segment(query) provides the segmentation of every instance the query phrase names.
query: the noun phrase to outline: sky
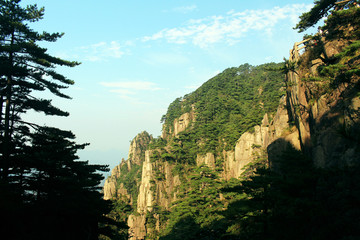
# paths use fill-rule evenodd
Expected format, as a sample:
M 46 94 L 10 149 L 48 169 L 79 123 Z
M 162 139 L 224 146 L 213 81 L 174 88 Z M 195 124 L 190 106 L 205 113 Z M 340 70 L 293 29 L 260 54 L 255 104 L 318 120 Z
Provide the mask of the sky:
M 289 51 L 295 42 L 301 41 L 303 35 L 292 29 L 298 21 L 298 16 L 307 11 L 313 6 L 313 0 L 254 0 L 250 1 L 238 0 L 172 0 L 134 1 L 114 0 L 60 0 L 22 0 L 21 5 L 35 4 L 46 9 L 44 18 L 38 22 L 29 24 L 36 31 L 65 32 L 64 36 L 56 42 L 39 44 L 48 49 L 48 53 L 64 59 L 82 62 L 79 66 L 72 68 L 58 67 L 57 71 L 76 82 L 63 92 L 71 96 L 72 100 L 60 99 L 47 93 L 38 94 L 39 96 L 53 99 L 53 104 L 70 113 L 69 117 L 52 117 L 32 112 L 25 116 L 26 119 L 42 124 L 72 131 L 76 134 L 78 143 L 90 143 L 89 147 L 79 153 L 81 160 L 88 160 L 92 163 L 107 164 L 112 168 L 127 158 L 130 141 L 139 133 L 145 130 L 156 137 L 161 135 L 161 116 L 166 113 L 168 105 L 177 98 L 192 92 L 202 84 L 225 69 L 246 63 L 257 65 L 269 62 L 280 62 L 289 57 Z M 307 33 L 316 30 L 310 29 Z

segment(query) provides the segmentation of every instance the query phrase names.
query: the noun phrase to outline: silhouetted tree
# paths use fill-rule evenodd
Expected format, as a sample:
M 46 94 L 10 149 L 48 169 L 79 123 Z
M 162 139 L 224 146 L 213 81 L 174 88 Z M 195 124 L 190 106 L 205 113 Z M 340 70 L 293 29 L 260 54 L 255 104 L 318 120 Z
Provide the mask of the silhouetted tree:
M 316 169 L 311 160 L 298 151 L 290 147 L 273 162 L 271 169 L 265 159 L 250 164 L 247 179 L 243 181 L 237 186 L 224 190 L 245 193 L 246 197 L 230 204 L 224 214 L 229 221 L 229 230 L 226 239 L 304 239 L 314 239 L 318 240 L 333 239 L 358 239 L 360 235 L 360 212 L 357 206 L 360 202 L 359 166 L 340 168 L 336 167 L 324 169 Z
M 345 8 L 347 8 L 353 4 L 356 0 L 345 1 L 333 0 L 315 0 L 314 5 L 309 12 L 305 12 L 300 16 L 300 20 L 295 27 L 300 32 L 302 32 L 313 26 L 319 22 L 323 17 L 327 17 L 329 13 L 332 9 L 336 9 L 336 6 L 338 6 L 338 9 Z M 341 3 L 339 5 L 335 4 L 337 3 Z
M 88 144 L 78 144 L 74 142 L 75 137 L 71 132 L 49 127 L 41 127 L 34 123 L 24 122 L 20 116 L 30 110 L 42 112 L 47 115 L 68 116 L 68 113 L 52 105 L 50 100 L 42 99 L 36 96 L 34 92 L 47 90 L 59 97 L 71 98 L 60 91 L 74 82 L 55 71 L 56 66 L 75 66 L 80 63 L 65 60 L 49 55 L 46 50 L 37 44 L 42 41 L 54 42 L 61 37 L 63 33 L 39 33 L 31 29 L 28 24 L 42 19 L 44 12 L 44 8 L 38 8 L 35 4 L 23 8 L 20 4 L 20 0 L 0 0 L 0 105 L 0 210 L 1 214 L 0 239 L 98 239 L 98 222 L 103 219 L 103 214 L 109 211 L 108 203 L 102 199 L 99 186 L 100 182 L 103 178 L 100 172 L 108 170 L 106 165 L 92 165 L 85 161 L 78 161 L 77 151 L 82 149 Z
M 1 104 L 1 126 L 0 130 L 1 144 L 1 175 L 2 179 L 6 179 L 14 168 L 13 155 L 19 143 L 15 141 L 16 135 L 25 135 L 24 126 L 32 125 L 21 121 L 20 114 L 25 113 L 30 109 L 37 111 L 43 112 L 48 115 L 66 116 L 69 114 L 55 107 L 51 104 L 51 100 L 47 100 L 36 97 L 33 93 L 35 91 L 43 91 L 48 90 L 57 96 L 65 98 L 71 98 L 60 91 L 75 82 L 68 79 L 54 70 L 56 66 L 66 66 L 73 67 L 80 63 L 65 60 L 49 55 L 46 48 L 40 47 L 37 42 L 45 41 L 54 42 L 62 36 L 62 33 L 55 33 L 51 34 L 46 32 L 40 33 L 33 30 L 29 27 L 28 23 L 39 21 L 43 16 L 44 12 L 44 8 L 38 9 L 36 5 L 30 5 L 26 7 L 20 6 L 20 0 L 0 0 L 0 76 L 1 82 L 0 86 Z

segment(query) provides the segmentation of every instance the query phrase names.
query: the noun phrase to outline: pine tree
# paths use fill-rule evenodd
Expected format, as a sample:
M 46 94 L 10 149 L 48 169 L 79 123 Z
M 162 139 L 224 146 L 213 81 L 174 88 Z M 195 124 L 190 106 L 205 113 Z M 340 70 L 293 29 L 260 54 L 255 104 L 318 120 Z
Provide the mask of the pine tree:
M 351 7 L 355 3 L 358 1 L 354 0 L 342 1 L 334 0 L 315 0 L 314 5 L 310 11 L 304 13 L 300 16 L 300 20 L 294 29 L 298 29 L 299 32 L 302 32 L 313 26 L 319 22 L 323 17 L 327 17 L 329 13 L 332 9 L 338 10 Z
M 42 19 L 44 14 L 44 8 L 38 8 L 36 4 L 25 7 L 20 6 L 20 0 L 0 0 L 0 80 L 1 126 L 0 130 L 1 144 L 1 179 L 7 179 L 12 170 L 16 168 L 12 159 L 16 148 L 19 143 L 15 141 L 16 135 L 25 135 L 24 129 L 33 124 L 21 121 L 20 114 L 26 113 L 30 109 L 37 111 L 43 112 L 48 115 L 66 116 L 69 114 L 55 107 L 51 104 L 51 100 L 41 99 L 32 94 L 36 91 L 43 91 L 48 90 L 57 96 L 64 98 L 71 98 L 60 91 L 75 82 L 54 71 L 56 66 L 67 66 L 72 67 L 78 65 L 78 62 L 68 61 L 49 55 L 46 48 L 41 47 L 36 43 L 41 41 L 54 42 L 64 35 L 61 33 L 39 33 L 31 29 L 28 24 Z
M 223 218 L 219 213 L 224 206 L 224 204 L 220 199 L 220 183 L 218 179 L 217 173 L 204 165 L 194 168 L 192 173 L 188 177 L 187 181 L 180 186 L 179 193 L 177 196 L 179 200 L 174 202 L 170 213 L 166 228 L 163 232 L 160 238 L 161 240 L 172 239 L 219 239 L 219 231 L 221 231 L 221 222 Z
M 107 166 L 90 164 L 86 161 L 79 161 L 76 152 L 84 148 L 88 144 L 78 144 L 74 142 L 75 137 L 71 132 L 49 127 L 41 127 L 35 123 L 24 122 L 21 117 L 29 110 L 42 112 L 47 115 L 68 116 L 68 113 L 52 105 L 51 100 L 38 98 L 35 93 L 39 91 L 48 91 L 58 97 L 71 99 L 61 91 L 75 82 L 54 71 L 57 66 L 75 67 L 79 62 L 68 61 L 49 55 L 46 49 L 39 46 L 40 41 L 54 42 L 61 37 L 63 33 L 39 33 L 31 29 L 28 24 L 42 19 L 44 12 L 44 8 L 38 8 L 35 4 L 23 8 L 20 4 L 20 0 L 0 0 L 0 102 L 1 106 L 0 119 L 0 208 L 1 215 L 0 239 L 97 239 L 100 232 L 98 224 L 110 209 L 107 202 L 103 200 L 98 186 L 103 177 L 99 172 L 108 171 Z
M 88 144 L 76 144 L 73 140 L 75 137 L 71 132 L 49 127 L 42 127 L 37 131 L 30 134 L 30 144 L 25 150 L 25 159 L 23 178 L 24 197 L 26 201 L 22 204 L 27 209 L 23 212 L 18 213 L 16 217 L 22 216 L 34 220 L 24 226 L 16 226 L 24 231 L 27 237 L 31 236 L 35 239 L 97 239 L 98 233 L 98 223 L 101 219 L 103 214 L 109 210 L 106 202 L 102 200 L 99 184 L 104 177 L 96 171 L 108 171 L 107 166 L 97 165 L 91 165 L 86 161 L 79 161 L 76 152 L 84 148 Z M 34 216 L 29 215 L 29 211 L 37 212 Z

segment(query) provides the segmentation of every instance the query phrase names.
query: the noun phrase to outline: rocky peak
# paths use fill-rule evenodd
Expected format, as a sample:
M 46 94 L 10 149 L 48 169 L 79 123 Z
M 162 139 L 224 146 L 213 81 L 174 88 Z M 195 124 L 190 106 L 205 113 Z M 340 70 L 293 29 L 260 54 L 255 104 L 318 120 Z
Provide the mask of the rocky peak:
M 128 165 L 129 171 L 131 168 L 131 164 L 135 164 L 140 165 L 143 160 L 144 162 L 145 152 L 146 150 L 148 145 L 153 138 L 150 134 L 145 131 L 144 131 L 140 133 L 131 141 L 131 143 L 129 148 L 128 159 Z
M 122 195 L 129 199 L 131 203 L 133 200 L 131 196 L 126 188 L 123 183 L 118 182 L 118 180 L 121 176 L 121 172 L 126 173 L 130 172 L 134 164 L 140 166 L 145 158 L 145 152 L 149 143 L 153 139 L 152 136 L 145 131 L 143 131 L 134 138 L 131 142 L 129 149 L 128 159 L 126 160 L 122 159 L 121 163 L 112 169 L 111 174 L 106 180 L 104 184 L 103 191 L 105 200 L 112 199 Z

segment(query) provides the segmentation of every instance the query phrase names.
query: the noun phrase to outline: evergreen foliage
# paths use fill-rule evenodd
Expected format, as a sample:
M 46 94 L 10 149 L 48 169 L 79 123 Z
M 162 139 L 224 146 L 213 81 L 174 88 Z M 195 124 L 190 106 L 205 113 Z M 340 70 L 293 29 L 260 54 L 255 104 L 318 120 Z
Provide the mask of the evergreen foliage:
M 311 57 L 308 62 L 312 60 L 320 57 L 324 64 L 320 65 L 317 69 L 318 75 L 309 75 L 302 80 L 315 83 L 320 86 L 316 95 L 318 97 L 325 93 L 330 93 L 342 83 L 351 83 L 360 76 L 359 60 L 360 50 L 359 36 L 353 33 L 360 31 L 359 25 L 360 23 L 359 13 L 360 15 L 360 8 L 354 7 L 346 10 L 337 11 L 330 15 L 326 21 L 326 25 L 322 27 L 323 31 L 328 33 L 325 36 L 325 40 L 330 41 L 340 39 L 345 43 L 345 47 L 341 51 L 341 52 L 329 58 L 326 54 L 324 43 L 319 36 L 314 36 L 318 44 L 309 49 L 307 54 Z M 308 68 L 308 66 L 303 66 L 304 68 Z M 304 62 L 303 65 L 307 63 Z
M 335 2 L 337 2 L 337 0 L 314 0 L 314 5 L 310 11 L 302 14 L 300 17 L 300 22 L 296 25 L 295 29 L 298 29 L 300 33 L 311 27 L 315 25 L 318 21 L 324 17 L 326 17 L 331 9 L 335 6 Z
M 86 144 L 79 145 L 72 141 L 75 136 L 70 132 L 48 127 L 41 127 L 35 132 L 30 134 L 30 140 L 16 159 L 18 168 L 14 170 L 8 181 L 1 180 L 1 209 L 3 222 L 1 226 L 2 234 L 13 239 L 66 239 L 83 238 L 87 236 L 91 239 L 97 239 L 98 231 L 98 222 L 102 221 L 102 215 L 110 209 L 106 202 L 102 200 L 99 184 L 103 178 L 97 171 L 108 171 L 107 166 L 97 165 L 91 165 L 86 161 L 79 161 L 75 151 L 85 148 Z
M 52 105 L 50 100 L 36 97 L 36 91 L 48 91 L 58 97 L 71 99 L 61 91 L 75 82 L 54 71 L 57 66 L 75 67 L 79 62 L 68 61 L 49 55 L 46 49 L 41 47 L 38 43 L 43 41 L 54 42 L 61 37 L 63 33 L 39 33 L 31 29 L 29 24 L 41 20 L 44 13 L 44 8 L 38 8 L 35 4 L 23 8 L 20 4 L 20 0 L 0 0 L 0 102 L 1 106 L 0 121 L 0 207 L 1 216 L 0 239 L 97 239 L 99 233 L 98 222 L 106 220 L 102 215 L 110 210 L 108 203 L 101 198 L 99 185 L 103 177 L 99 172 L 108 171 L 107 166 L 90 164 L 86 161 L 80 161 L 75 153 L 89 144 L 78 144 L 74 142 L 75 136 L 70 132 L 51 127 L 42 127 L 34 123 L 24 122 L 21 117 L 29 110 L 42 112 L 47 115 L 68 116 L 68 113 Z
M 183 144 L 188 144 L 189 154 L 194 156 L 195 150 L 197 153 L 218 152 L 222 149 L 228 150 L 234 147 L 235 143 L 243 132 L 249 131 L 254 126 L 260 123 L 265 113 L 272 113 L 276 110 L 280 96 L 284 93 L 280 90 L 283 85 L 283 76 L 281 72 L 271 71 L 271 69 L 280 67 L 281 64 L 269 63 L 254 67 L 248 64 L 227 69 L 205 83 L 198 89 L 192 93 L 178 99 L 171 103 L 167 112 L 162 119 L 165 124 L 165 131 L 173 132 L 173 124 L 174 120 L 186 112 L 194 111 L 195 121 L 192 128 L 179 134 L 178 141 Z
M 316 169 L 311 161 L 299 152 L 289 147 L 274 164 L 277 170 L 271 169 L 266 161 L 259 161 L 248 165 L 251 174 L 239 185 L 233 188 L 233 191 L 245 193 L 247 197 L 231 204 L 228 209 L 235 208 L 230 216 L 228 210 L 224 214 L 233 220 L 228 229 L 233 230 L 227 234 L 228 239 L 325 239 L 356 239 L 360 237 L 359 226 L 359 210 L 355 205 L 360 201 L 358 177 L 357 173 L 360 167 L 344 168 Z
M 305 156 L 302 152 L 295 150 L 287 141 L 280 139 L 274 142 L 274 146 L 284 146 L 285 151 L 268 156 L 264 153 L 247 166 L 240 179 L 233 179 L 227 182 L 219 180 L 215 171 L 204 166 L 194 167 L 196 155 L 211 151 L 219 158 L 223 149 L 233 145 L 232 137 L 236 140 L 243 133 L 259 122 L 265 112 L 270 113 L 277 107 L 281 84 L 277 85 L 276 81 L 269 81 L 274 85 L 266 86 L 267 81 L 262 77 L 271 70 L 278 73 L 294 72 L 299 75 L 309 71 L 311 60 L 322 58 L 324 64 L 318 67 L 318 73 L 304 80 L 319 84 L 318 94 L 311 87 L 311 97 L 319 96 L 338 87 L 340 83 L 354 84 L 354 91 L 358 91 L 359 67 L 359 22 L 359 9 L 350 6 L 355 1 L 348 1 L 341 10 L 333 11 L 322 28 L 326 35 L 312 37 L 319 43 L 313 46 L 308 46 L 306 52 L 310 57 L 298 63 L 290 62 L 285 59 L 285 65 L 276 64 L 254 67 L 245 64 L 237 68 L 230 68 L 207 82 L 196 91 L 174 101 L 163 119 L 168 135 L 173 132 L 172 125 L 174 120 L 186 112 L 193 111 L 196 119 L 188 129 L 173 138 L 169 137 L 154 148 L 154 158 L 175 163 L 173 174 L 179 174 L 182 182 L 176 193 L 177 199 L 161 224 L 168 223 L 160 233 L 160 239 L 264 239 L 268 240 L 287 239 L 312 239 L 316 240 L 335 239 L 360 239 L 360 212 L 358 206 L 360 202 L 359 165 L 348 167 L 330 167 L 323 169 L 316 168 L 310 156 Z M 302 22 L 297 29 L 303 30 L 313 25 L 335 6 L 335 1 L 316 1 L 316 6 L 309 13 L 302 16 Z M 345 45 L 341 52 L 330 58 L 326 55 L 324 38 L 329 41 L 340 39 Z M 257 105 L 266 94 L 266 99 L 275 99 L 260 107 Z M 253 70 L 263 67 L 262 73 Z
M 99 237 L 100 240 L 125 240 L 129 239 L 127 220 L 129 216 L 133 209 L 128 200 L 124 198 L 119 198 L 121 199 L 112 200 L 112 206 L 111 210 L 107 215 L 107 221 L 103 221 L 99 224 L 102 230 L 102 234 Z
M 313 26 L 319 22 L 322 18 L 326 17 L 330 14 L 333 14 L 337 12 L 335 11 L 352 8 L 358 1 L 356 0 L 345 1 L 331 0 L 315 0 L 314 5 L 310 11 L 304 13 L 300 16 L 300 20 L 297 24 L 294 29 L 298 29 L 299 32 L 302 32 Z M 344 25 L 340 23 L 339 25 Z
M 360 8 L 356 7 L 351 7 L 348 9 L 346 9 L 332 12 L 325 21 L 325 25 L 321 27 L 322 31 L 326 33 L 325 37 L 327 41 L 343 39 L 344 40 L 356 40 L 360 34 Z
M 163 231 L 161 239 L 217 239 L 218 234 L 217 231 L 218 226 L 211 224 L 214 222 L 220 221 L 223 217 L 218 213 L 224 206 L 220 199 L 220 183 L 218 179 L 217 174 L 206 166 L 203 165 L 192 170 L 192 171 L 188 177 L 188 181 L 181 185 L 179 190 L 178 201 L 174 202 L 168 217 L 168 221 L 165 230 Z
M 41 47 L 36 43 L 43 41 L 54 42 L 64 34 L 56 33 L 51 34 L 46 32 L 40 33 L 35 32 L 28 26 L 28 22 L 36 22 L 43 18 L 44 8 L 38 9 L 36 5 L 32 5 L 25 8 L 20 6 L 20 0 L 11 1 L 3 0 L 0 3 L 0 67 L 1 89 L 0 93 L 1 97 L 1 143 L 2 158 L 1 163 L 2 169 L 1 173 L 4 180 L 8 177 L 10 169 L 15 169 L 12 165 L 14 163 L 11 159 L 18 144 L 25 140 L 18 139 L 15 141 L 18 136 L 24 136 L 26 133 L 25 129 L 31 124 L 22 122 L 19 114 L 23 114 L 31 109 L 37 111 L 43 112 L 48 115 L 68 116 L 68 113 L 61 110 L 51 104 L 51 100 L 40 99 L 33 94 L 34 91 L 43 91 L 47 90 L 57 96 L 65 98 L 71 98 L 60 91 L 75 82 L 54 71 L 56 66 L 66 66 L 73 67 L 80 63 L 63 60 L 52 56 L 46 53 L 47 49 Z
M 241 179 L 233 179 L 227 182 L 219 181 L 216 173 L 205 166 L 196 167 L 188 173 L 188 177 L 180 187 L 178 194 L 179 200 L 175 202 L 164 220 L 167 224 L 165 229 L 160 233 L 160 239 L 264 239 L 268 240 L 283 239 L 312 239 L 316 240 L 335 239 L 356 239 L 360 237 L 359 226 L 360 213 L 358 206 L 360 201 L 359 166 L 355 166 L 342 168 L 336 167 L 324 169 L 319 169 L 314 166 L 312 161 L 283 140 L 277 140 L 288 146 L 286 150 L 272 162 L 268 162 L 268 156 L 262 155 L 246 167 Z
M 137 198 L 139 190 L 139 182 L 141 181 L 142 165 L 136 165 L 135 163 L 129 171 L 127 164 L 123 164 L 120 169 L 120 176 L 117 180 L 117 188 L 123 183 L 124 187 L 132 197 L 133 201 L 133 209 L 136 209 L 137 203 Z

